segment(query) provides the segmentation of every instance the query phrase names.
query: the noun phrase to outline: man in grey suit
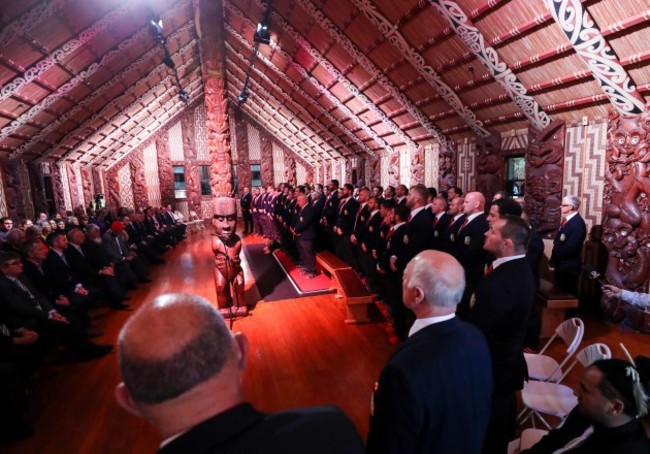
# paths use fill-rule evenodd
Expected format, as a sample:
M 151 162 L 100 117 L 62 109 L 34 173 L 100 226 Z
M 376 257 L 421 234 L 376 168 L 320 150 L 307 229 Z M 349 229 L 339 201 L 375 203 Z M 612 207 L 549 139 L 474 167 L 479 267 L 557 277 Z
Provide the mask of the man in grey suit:
M 416 314 L 417 318 L 409 333 L 409 337 L 390 358 L 382 371 L 373 396 L 374 411 L 371 417 L 367 448 L 368 453 L 480 453 L 489 420 L 492 390 L 490 355 L 485 338 L 478 329 L 455 316 L 456 307 L 462 297 L 465 282 L 463 269 L 456 259 L 444 252 L 428 250 L 416 255 L 406 267 L 403 279 L 403 304 Z

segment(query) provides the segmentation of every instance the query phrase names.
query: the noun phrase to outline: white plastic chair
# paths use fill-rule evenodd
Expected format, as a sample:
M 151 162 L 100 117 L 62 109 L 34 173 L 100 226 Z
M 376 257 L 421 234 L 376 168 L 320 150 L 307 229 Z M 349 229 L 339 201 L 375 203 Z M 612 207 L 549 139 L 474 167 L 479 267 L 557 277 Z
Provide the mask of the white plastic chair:
M 584 333 L 584 324 L 580 318 L 572 318 L 561 323 L 556 329 L 553 335 L 538 354 L 531 354 L 525 353 L 524 355 L 528 369 L 529 378 L 541 381 L 557 382 L 562 375 L 562 368 L 569 360 L 577 350 L 582 340 Z M 543 354 L 554 341 L 559 338 L 563 340 L 567 346 L 566 355 L 560 364 L 553 358 Z
M 577 398 L 571 388 L 560 383 L 579 361 L 585 368 L 597 360 L 611 358 L 611 352 L 607 344 L 597 343 L 586 347 L 578 353 L 572 363 L 565 371 L 557 383 L 537 381 L 529 381 L 525 383 L 521 395 L 525 409 L 519 416 L 526 416 L 521 420 L 522 424 L 531 417 L 534 428 L 536 416 L 548 430 L 552 429 L 551 425 L 543 418 L 542 414 L 557 416 L 562 422 L 577 403 Z
M 522 431 L 521 437 L 514 440 L 509 443 L 508 448 L 508 454 L 514 454 L 532 447 L 540 441 L 548 432 L 547 430 L 538 429 L 532 428 L 527 428 Z
M 204 224 L 204 220 L 199 218 L 196 212 L 190 209 L 189 214 L 189 221 L 187 222 L 188 228 L 191 231 L 195 231 L 204 230 L 205 228 Z

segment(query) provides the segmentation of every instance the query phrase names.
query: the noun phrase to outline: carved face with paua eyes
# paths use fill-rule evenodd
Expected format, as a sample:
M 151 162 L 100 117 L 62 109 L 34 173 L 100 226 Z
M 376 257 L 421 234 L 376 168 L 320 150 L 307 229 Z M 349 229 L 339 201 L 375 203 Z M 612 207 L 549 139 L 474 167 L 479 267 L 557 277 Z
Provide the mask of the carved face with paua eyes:
M 237 218 L 236 200 L 234 198 L 226 197 L 217 197 L 214 203 L 214 213 L 212 222 L 215 229 L 215 234 L 224 242 L 226 242 L 235 234 Z

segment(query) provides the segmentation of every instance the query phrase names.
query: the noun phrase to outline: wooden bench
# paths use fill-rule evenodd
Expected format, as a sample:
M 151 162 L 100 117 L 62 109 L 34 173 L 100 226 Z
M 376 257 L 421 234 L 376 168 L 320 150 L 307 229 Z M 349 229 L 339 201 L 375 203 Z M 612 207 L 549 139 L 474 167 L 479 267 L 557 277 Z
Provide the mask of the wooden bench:
M 366 323 L 370 321 L 368 310 L 368 305 L 373 303 L 374 299 L 374 295 L 368 291 L 357 274 L 351 267 L 351 266 L 329 251 L 323 251 L 316 254 L 316 261 L 319 267 L 330 276 L 337 293 L 335 298 L 341 298 L 346 305 L 347 311 L 345 323 L 349 324 L 356 323 Z
M 541 324 L 540 335 L 542 339 L 550 338 L 554 333 L 557 326 L 565 320 L 565 310 L 568 308 L 578 308 L 578 299 L 573 295 L 559 288 L 553 283 L 541 277 L 539 288 L 536 295 L 536 306 L 540 313 Z

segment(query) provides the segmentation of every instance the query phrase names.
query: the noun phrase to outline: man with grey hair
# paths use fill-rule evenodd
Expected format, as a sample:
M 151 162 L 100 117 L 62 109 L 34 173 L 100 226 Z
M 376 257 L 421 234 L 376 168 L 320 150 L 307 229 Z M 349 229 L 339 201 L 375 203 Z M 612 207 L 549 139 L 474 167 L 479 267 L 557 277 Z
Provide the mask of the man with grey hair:
M 367 448 L 368 453 L 397 453 L 434 452 L 477 453 L 481 451 L 490 413 L 492 386 L 490 355 L 485 338 L 478 329 L 455 316 L 456 307 L 461 299 L 465 283 L 463 267 L 452 256 L 444 252 L 427 250 L 417 255 L 410 261 L 405 269 L 402 288 L 404 305 L 416 315 L 417 319 L 411 329 L 408 338 L 387 362 L 375 387 Z
M 554 240 L 550 264 L 554 268 L 555 280 L 556 285 L 564 290 L 576 295 L 578 294 L 578 282 L 582 267 L 582 249 L 586 236 L 586 226 L 585 222 L 578 212 L 580 205 L 580 198 L 573 196 L 563 196 L 561 207 L 562 219 L 559 229 Z
M 320 453 L 363 453 L 363 446 L 350 421 L 336 407 L 318 407 L 267 414 L 259 412 L 251 405 L 243 401 L 241 377 L 246 361 L 248 346 L 243 333 L 232 334 L 217 310 L 203 297 L 185 294 L 165 294 L 145 303 L 124 326 L 119 336 L 119 365 L 123 381 L 116 389 L 116 399 L 123 408 L 149 421 L 163 437 L 160 453 L 187 453 L 200 452 L 219 453 L 252 452 L 279 453 L 301 452 Z

